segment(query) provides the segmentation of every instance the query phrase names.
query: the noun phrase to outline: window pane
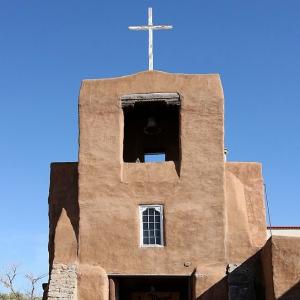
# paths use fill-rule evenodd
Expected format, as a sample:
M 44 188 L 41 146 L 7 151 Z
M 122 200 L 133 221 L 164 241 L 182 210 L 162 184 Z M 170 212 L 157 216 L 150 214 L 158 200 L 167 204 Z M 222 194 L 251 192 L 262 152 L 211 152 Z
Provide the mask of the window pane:
M 148 217 L 147 216 L 143 216 L 143 222 L 148 222 Z
M 149 231 L 148 230 L 144 230 L 143 233 L 143 237 L 146 238 L 144 237 L 149 237 Z
M 161 239 L 162 238 L 158 237 L 156 239 L 156 244 L 161 245 Z
M 153 237 L 154 238 L 150 238 L 150 244 L 155 244 L 155 238 Z
M 160 237 L 160 230 L 155 230 L 155 235 L 156 237 Z
M 149 222 L 154 222 L 154 216 L 149 216 Z
M 155 229 L 160 229 L 160 223 L 155 223 Z
M 149 229 L 154 229 L 154 223 L 149 223 Z
M 149 229 L 148 227 L 148 223 L 143 223 L 143 228 L 144 230 Z
M 150 208 L 148 209 L 149 215 L 154 215 L 155 209 L 154 208 Z
M 149 244 L 149 238 L 143 238 L 143 244 Z
M 150 230 L 149 233 L 150 233 L 150 237 L 154 237 L 154 230 Z
M 160 217 L 161 216 L 157 215 L 155 217 L 155 222 L 160 222 Z

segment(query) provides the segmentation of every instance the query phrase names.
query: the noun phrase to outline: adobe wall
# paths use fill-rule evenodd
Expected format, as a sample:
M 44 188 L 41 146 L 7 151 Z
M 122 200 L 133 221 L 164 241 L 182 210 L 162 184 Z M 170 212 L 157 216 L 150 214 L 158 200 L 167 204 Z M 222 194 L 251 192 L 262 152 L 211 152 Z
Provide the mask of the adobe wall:
M 49 197 L 48 201 L 49 205 L 49 242 L 48 246 L 49 250 L 49 255 L 50 267 L 52 262 L 65 264 L 74 263 L 77 259 L 77 251 L 78 243 L 77 243 L 79 228 L 79 216 L 78 193 L 78 162 L 70 162 L 66 163 L 51 163 Z
M 244 261 L 263 247 L 267 240 L 266 229 L 266 214 L 264 200 L 264 190 L 261 164 L 252 162 L 226 162 L 225 166 L 226 198 L 226 214 L 227 218 L 226 235 L 226 246 L 228 263 L 240 263 Z
M 263 248 L 262 247 L 261 254 L 261 258 L 263 269 L 263 275 L 265 287 L 265 299 L 268 300 L 273 300 L 275 299 L 274 290 L 273 275 L 272 254 L 272 241 L 273 240 L 269 239 L 268 240 Z
M 78 163 L 52 163 L 50 176 L 49 203 L 49 242 L 48 246 L 49 252 L 49 282 L 46 294 L 47 299 L 56 300 L 62 299 L 77 300 L 77 276 L 76 272 L 77 266 L 77 257 L 79 222 L 78 189 Z
M 193 75 L 171 74 L 154 71 L 119 78 L 83 81 L 79 99 L 80 138 L 79 169 L 80 242 L 79 247 L 79 259 L 81 264 L 100 265 L 107 273 L 136 274 L 191 274 L 197 266 L 199 271 L 209 273 L 212 268 L 218 278 L 225 273 L 225 213 L 223 143 L 223 94 L 219 75 Z M 120 101 L 122 95 L 134 93 L 151 93 L 153 92 L 178 92 L 181 96 L 181 141 L 182 157 L 179 177 L 172 162 L 161 164 L 124 164 L 122 160 L 123 117 Z M 166 243 L 165 248 L 140 248 L 139 243 L 139 223 L 138 204 L 164 204 L 165 237 Z M 184 266 L 185 261 L 190 263 L 188 267 Z
M 273 275 L 274 291 L 275 299 L 285 300 L 296 299 L 300 298 L 300 237 L 292 237 L 274 236 L 271 238 L 272 248 L 272 259 Z

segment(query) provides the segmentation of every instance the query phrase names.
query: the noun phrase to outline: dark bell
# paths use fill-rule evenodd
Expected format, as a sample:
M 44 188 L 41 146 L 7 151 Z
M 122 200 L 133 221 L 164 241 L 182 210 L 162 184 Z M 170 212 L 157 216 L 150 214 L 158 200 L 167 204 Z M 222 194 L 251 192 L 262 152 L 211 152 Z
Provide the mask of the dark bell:
M 156 135 L 160 133 L 161 132 L 161 128 L 159 127 L 158 126 L 155 118 L 153 117 L 149 117 L 147 123 L 147 124 L 144 128 L 144 133 L 148 135 Z

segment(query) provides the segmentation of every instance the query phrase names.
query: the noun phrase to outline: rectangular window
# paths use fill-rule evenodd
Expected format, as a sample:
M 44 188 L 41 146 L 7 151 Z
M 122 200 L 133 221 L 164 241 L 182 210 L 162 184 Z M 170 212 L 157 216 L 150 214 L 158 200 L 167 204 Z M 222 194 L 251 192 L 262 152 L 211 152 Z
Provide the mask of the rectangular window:
M 163 205 L 140 205 L 140 245 L 144 247 L 159 246 L 163 246 Z

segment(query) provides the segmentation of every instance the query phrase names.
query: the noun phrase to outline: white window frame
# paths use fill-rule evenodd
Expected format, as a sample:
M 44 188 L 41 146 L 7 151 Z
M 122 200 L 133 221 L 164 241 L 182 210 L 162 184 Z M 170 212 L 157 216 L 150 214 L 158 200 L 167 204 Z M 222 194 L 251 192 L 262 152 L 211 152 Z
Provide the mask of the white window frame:
M 164 232 L 163 227 L 164 229 L 163 218 L 163 205 L 139 205 L 139 214 L 140 232 L 140 247 L 164 247 Z M 153 208 L 158 211 L 160 212 L 160 228 L 161 244 L 144 244 L 143 241 L 143 212 L 149 208 Z

